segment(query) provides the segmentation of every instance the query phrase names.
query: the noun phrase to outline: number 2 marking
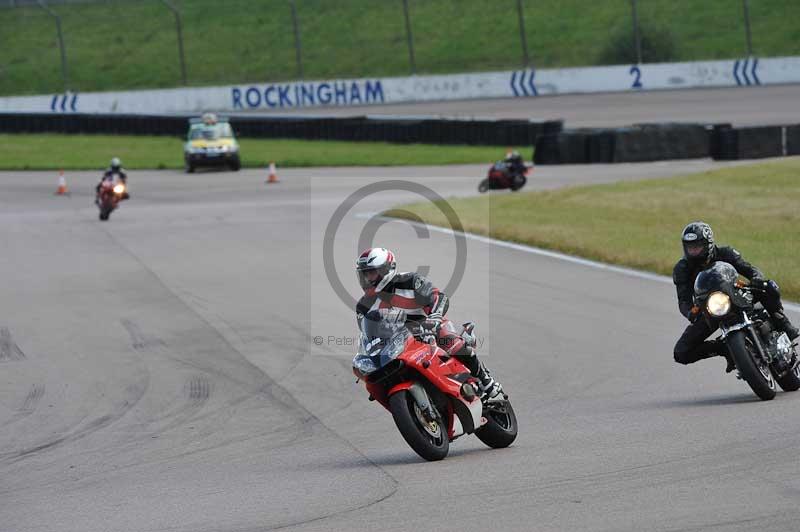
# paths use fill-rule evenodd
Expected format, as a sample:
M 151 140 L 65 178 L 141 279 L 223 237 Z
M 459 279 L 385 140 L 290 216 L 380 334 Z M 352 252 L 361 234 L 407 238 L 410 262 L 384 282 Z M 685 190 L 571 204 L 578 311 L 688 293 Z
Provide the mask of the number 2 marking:
M 632 88 L 642 88 L 641 77 L 641 69 L 637 66 L 632 66 L 629 71 L 629 75 L 630 74 L 635 76 L 634 82 L 633 80 Z

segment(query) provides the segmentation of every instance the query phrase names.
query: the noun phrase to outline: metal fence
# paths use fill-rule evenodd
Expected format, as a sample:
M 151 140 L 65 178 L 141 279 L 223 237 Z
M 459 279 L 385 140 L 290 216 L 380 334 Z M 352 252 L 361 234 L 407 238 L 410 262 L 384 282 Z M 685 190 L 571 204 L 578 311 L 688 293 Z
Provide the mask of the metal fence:
M 242 83 L 297 78 L 363 77 L 493 70 L 533 66 L 540 67 L 579 66 L 599 64 L 730 58 L 757 55 L 789 55 L 800 53 L 800 39 L 776 40 L 789 27 L 795 35 L 800 21 L 800 1 L 777 0 L 491 0 L 225 0 L 0 0 L 0 35 L 5 34 L 11 46 L 0 46 L 0 94 Z M 693 45 L 703 37 L 704 46 Z

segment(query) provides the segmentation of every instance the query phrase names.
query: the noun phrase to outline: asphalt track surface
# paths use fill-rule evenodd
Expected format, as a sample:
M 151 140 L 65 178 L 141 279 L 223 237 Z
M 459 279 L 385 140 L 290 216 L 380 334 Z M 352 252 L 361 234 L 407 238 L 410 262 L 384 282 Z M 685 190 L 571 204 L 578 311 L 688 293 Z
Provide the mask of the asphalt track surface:
M 307 108 L 297 110 L 258 112 L 264 114 L 320 115 L 326 116 L 387 115 L 420 115 L 471 118 L 476 117 L 495 119 L 531 119 L 540 120 L 563 119 L 566 127 L 619 127 L 638 123 L 669 122 L 731 123 L 735 126 L 776 125 L 797 124 L 800 120 L 800 85 L 778 85 L 774 86 L 673 90 L 548 96 L 483 100 L 479 102 L 472 100 L 350 107 Z
M 352 206 L 337 231 L 331 257 L 322 257 L 324 230 L 334 211 L 349 194 L 370 183 L 406 180 L 423 184 L 445 196 L 473 194 L 484 167 L 282 170 L 279 184 L 265 185 L 265 172 L 131 172 L 131 199 L 102 224 L 92 203 L 96 173 L 68 173 L 71 197 L 55 197 L 56 177 L 48 172 L 0 173 L 0 531 L 137 531 L 223 532 L 356 530 L 685 531 L 798 530 L 800 395 L 780 393 L 773 402 L 759 402 L 744 384 L 725 374 L 721 358 L 683 368 L 672 361 L 672 345 L 684 327 L 670 283 L 616 273 L 468 239 L 465 276 L 452 294 L 451 316 L 455 321 L 476 320 L 482 356 L 511 395 L 520 423 L 520 437 L 508 450 L 490 450 L 472 435 L 455 441 L 445 461 L 426 464 L 404 443 L 387 412 L 371 401 L 349 371 L 356 328 L 353 313 L 333 292 L 322 265 L 334 264 L 348 292 L 358 293 L 352 266 L 366 215 L 386 205 L 419 197 L 400 191 L 383 191 Z M 426 264 L 437 283 L 445 286 L 455 266 L 453 237 L 436 232 L 420 236 L 403 221 L 378 227 L 376 241 L 396 250 L 403 270 Z M 720 165 L 705 160 L 654 164 L 538 168 L 530 188 L 662 176 Z

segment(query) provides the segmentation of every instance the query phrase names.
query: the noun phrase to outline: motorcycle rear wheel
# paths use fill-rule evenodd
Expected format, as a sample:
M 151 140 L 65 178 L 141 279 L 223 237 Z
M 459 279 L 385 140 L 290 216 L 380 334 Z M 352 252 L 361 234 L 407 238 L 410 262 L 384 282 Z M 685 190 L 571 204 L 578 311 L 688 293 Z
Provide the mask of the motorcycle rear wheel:
M 728 347 L 734 359 L 736 366 L 742 377 L 748 384 L 756 395 L 763 400 L 772 400 L 776 394 L 776 384 L 770 370 L 765 364 L 758 361 L 748 348 L 746 338 L 746 332 L 743 330 L 738 330 L 730 334 L 726 341 Z
M 511 185 L 511 191 L 517 191 L 521 189 L 526 183 L 528 179 L 524 176 L 518 176 L 518 178 L 514 178 Z
M 449 439 L 446 427 L 437 412 L 438 417 L 436 421 L 426 423 L 419 409 L 410 393 L 404 389 L 390 396 L 389 403 L 390 409 L 396 425 L 402 436 L 412 449 L 425 460 L 432 461 L 441 460 L 447 456 L 449 449 Z
M 518 426 L 516 417 L 512 405 L 508 400 L 500 402 L 487 404 L 484 408 L 483 416 L 487 418 L 487 423 L 476 430 L 475 435 L 486 445 L 493 448 L 504 448 L 509 446 L 516 439 L 518 431 Z

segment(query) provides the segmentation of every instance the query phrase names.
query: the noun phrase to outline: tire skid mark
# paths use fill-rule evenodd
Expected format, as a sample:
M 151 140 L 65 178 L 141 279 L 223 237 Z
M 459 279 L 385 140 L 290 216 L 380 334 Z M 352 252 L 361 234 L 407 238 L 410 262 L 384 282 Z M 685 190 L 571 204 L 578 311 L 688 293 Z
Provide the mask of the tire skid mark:
M 312 415 L 301 419 L 289 418 L 285 424 L 271 425 L 260 431 L 243 434 L 232 435 L 222 440 L 186 450 L 187 441 L 175 446 L 175 452 L 154 460 L 138 460 L 114 467 L 114 473 L 139 467 L 143 464 L 163 464 L 167 466 L 176 459 L 199 455 L 229 446 L 252 440 L 267 438 L 269 442 L 266 448 L 270 450 L 291 447 L 299 441 L 313 437 L 316 419 Z M 230 418 L 233 411 L 253 401 L 259 403 L 272 394 L 267 384 L 254 392 L 246 391 L 231 398 L 216 407 L 203 403 L 207 408 L 198 416 L 196 410 L 186 413 L 166 427 L 154 427 L 150 430 L 130 434 L 122 444 L 115 442 L 74 451 L 73 457 L 95 457 L 109 451 L 119 456 L 140 448 L 144 442 L 149 442 L 154 437 L 173 429 L 181 428 L 190 422 L 195 423 L 209 422 L 217 427 L 214 417 L 224 420 Z M 34 448 L 27 449 L 28 453 L 40 452 L 78 438 L 62 437 Z M 15 452 L 0 453 L 0 463 L 12 465 L 20 461 Z M 203 380 L 205 377 L 196 377 L 185 381 L 186 399 L 190 393 L 192 380 Z M 107 474 L 108 469 L 87 475 L 82 475 L 82 479 L 97 478 Z M 38 484 L 39 488 L 61 486 L 62 480 Z M 149 423 L 156 423 L 180 414 L 173 412 Z M 14 490 L 0 490 L 0 497 L 14 492 Z M 277 431 L 282 437 L 277 443 L 272 439 Z M 194 441 L 205 439 L 201 433 L 195 435 Z M 213 383 L 209 390 L 209 396 L 213 395 Z M 263 408 L 262 404 L 250 408 Z
M 14 423 L 24 418 L 33 413 L 44 395 L 45 391 L 45 385 L 42 383 L 34 383 L 31 387 L 26 397 L 21 406 L 17 409 L 15 414 L 9 419 L 0 425 L 0 427 L 5 427 Z
M 32 385 L 30 390 L 18 412 L 27 415 L 33 412 L 44 395 L 45 389 L 45 385 L 41 383 L 36 383 Z
M 137 380 L 129 384 L 125 389 L 125 398 L 112 405 L 112 411 L 95 418 L 84 424 L 82 422 L 75 425 L 65 434 L 63 432 L 58 437 L 17 450 L 0 454 L 0 463 L 12 464 L 65 443 L 71 443 L 82 439 L 94 433 L 107 427 L 121 418 L 139 402 L 149 388 L 150 376 L 149 372 L 144 370 Z
M 227 352 L 233 355 L 239 370 L 247 369 L 248 377 L 233 375 L 222 368 L 207 367 L 194 361 L 173 357 L 187 365 L 192 366 L 211 375 L 216 375 L 228 382 L 236 383 L 253 394 L 275 401 L 275 406 L 301 422 L 301 426 L 308 427 L 307 423 L 318 425 L 344 443 L 357 454 L 361 456 L 394 485 L 389 497 L 395 492 L 399 483 L 388 471 L 370 459 L 350 441 L 332 428 L 306 408 L 285 388 L 276 380 L 250 361 L 219 329 L 212 324 L 206 316 L 182 297 L 171 287 L 141 258 L 105 228 L 106 235 L 119 247 L 140 264 L 142 268 L 151 274 L 155 281 L 181 305 L 200 320 L 221 342 Z M 302 336 L 309 336 L 306 331 Z M 298 325 L 296 330 L 300 330 Z
M 167 345 L 159 338 L 145 335 L 137 324 L 128 319 L 121 319 L 120 322 L 126 330 L 131 338 L 132 346 L 135 350 L 147 350 L 160 347 L 164 347 Z
M 7 327 L 0 327 L 0 362 L 7 361 L 16 361 L 23 360 L 26 358 L 24 353 L 13 340 L 10 331 Z
M 185 390 L 192 406 L 200 406 L 208 400 L 211 393 L 212 386 L 209 380 L 203 376 L 195 376 L 186 383 Z
M 162 434 L 179 427 L 189 422 L 193 422 L 197 420 L 196 416 L 204 407 L 213 393 L 213 382 L 203 375 L 196 375 L 185 382 L 183 388 L 183 393 L 185 400 L 183 404 L 172 411 L 152 421 L 156 423 L 167 421 L 164 425 L 156 427 L 152 433 L 152 435 Z

